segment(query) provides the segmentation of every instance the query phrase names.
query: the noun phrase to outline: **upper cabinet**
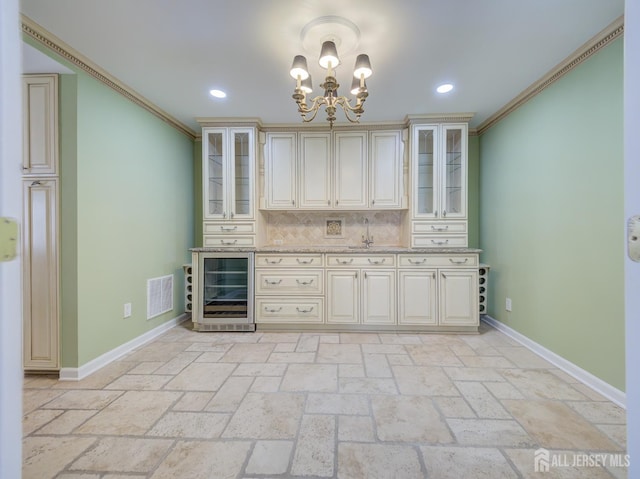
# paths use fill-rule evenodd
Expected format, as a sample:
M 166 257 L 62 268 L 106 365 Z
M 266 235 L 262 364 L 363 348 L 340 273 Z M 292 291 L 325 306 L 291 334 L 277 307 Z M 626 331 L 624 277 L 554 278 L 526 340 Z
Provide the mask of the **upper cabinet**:
M 413 196 L 411 238 L 411 247 L 466 247 L 468 242 L 467 233 L 467 147 L 468 129 L 466 123 L 443 123 L 441 124 L 418 124 L 412 126 L 412 174 Z
M 354 210 L 377 209 L 398 209 L 403 207 L 403 148 L 401 131 L 397 130 L 382 131 L 348 131 L 281 133 L 272 132 L 267 134 L 265 157 L 265 209 L 310 209 L 324 210 L 331 209 Z M 291 156 L 295 150 L 296 156 Z
M 255 128 L 203 128 L 203 214 L 205 220 L 248 220 L 254 218 L 255 145 Z
M 467 152 L 467 124 L 444 124 L 442 125 L 415 125 L 413 132 L 413 164 L 415 193 L 414 198 L 414 217 L 418 218 L 441 219 L 466 219 Z
M 58 131 L 57 127 L 58 109 L 58 80 L 57 75 L 24 75 L 23 80 L 22 100 L 23 104 L 23 175 L 30 176 L 52 176 L 57 174 L 58 162 Z

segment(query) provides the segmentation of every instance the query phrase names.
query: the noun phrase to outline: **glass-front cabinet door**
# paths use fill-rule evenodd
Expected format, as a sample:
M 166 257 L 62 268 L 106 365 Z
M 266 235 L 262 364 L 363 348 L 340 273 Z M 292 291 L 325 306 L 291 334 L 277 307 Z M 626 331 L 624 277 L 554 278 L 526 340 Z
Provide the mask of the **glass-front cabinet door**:
M 254 175 L 253 170 L 255 162 L 254 132 L 252 128 L 203 128 L 203 160 L 205 164 L 203 179 L 204 213 L 205 219 L 226 220 L 253 218 L 253 193 Z
M 442 125 L 443 154 L 442 163 L 443 168 L 441 182 L 442 187 L 441 196 L 441 213 L 443 218 L 462 218 L 466 217 L 466 179 L 467 175 L 466 170 L 467 161 L 466 156 L 467 147 L 466 143 L 467 139 L 467 134 L 466 125 Z
M 417 216 L 434 217 L 437 215 L 437 201 L 438 173 L 436 164 L 438 144 L 436 140 L 437 126 L 421 126 L 416 129 L 414 140 L 414 149 L 416 157 L 415 172 L 415 212 Z

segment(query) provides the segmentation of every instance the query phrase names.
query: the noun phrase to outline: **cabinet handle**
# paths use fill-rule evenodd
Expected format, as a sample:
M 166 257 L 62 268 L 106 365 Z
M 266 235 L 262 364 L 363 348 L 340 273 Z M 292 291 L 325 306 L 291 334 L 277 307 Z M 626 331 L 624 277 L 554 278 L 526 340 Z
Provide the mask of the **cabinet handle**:
M 372 200 L 372 205 L 375 205 L 375 200 L 376 199 Z
M 432 239 L 431 241 L 433 243 L 431 244 L 442 245 L 448 244 L 449 239 L 442 241 L 436 241 Z
M 235 245 L 237 243 L 237 239 L 232 241 L 225 242 L 225 241 L 221 239 L 221 241 L 220 239 L 221 244 L 226 245 Z
M 353 258 L 347 261 L 348 260 L 341 261 L 340 259 L 336 258 L 337 263 L 346 265 L 347 264 L 351 264 L 353 262 Z
M 265 311 L 269 313 L 276 313 L 281 311 L 282 309 L 282 307 L 281 307 L 277 309 L 269 309 L 269 308 L 265 306 Z
M 292 200 L 292 205 L 296 206 L 295 205 L 295 200 Z
M 296 307 L 296 310 L 300 313 L 309 313 L 313 311 L 314 307 L 312 306 L 311 308 L 306 310 L 304 309 L 301 310 L 299 307 Z
M 423 259 L 419 261 L 415 261 L 410 258 L 408 260 L 410 264 L 414 265 L 418 265 L 423 264 L 426 262 L 426 258 L 423 258 Z
M 265 283 L 269 285 L 279 285 L 282 281 L 282 279 L 281 279 L 277 281 L 270 281 L 267 279 L 265 279 Z
M 454 264 L 464 264 L 468 262 L 468 258 L 464 258 L 463 260 L 455 260 L 451 258 L 449 258 L 450 262 Z
M 357 279 L 358 278 L 358 274 L 356 270 L 355 275 L 355 279 Z
M 435 280 L 436 278 L 436 274 L 434 271 L 432 274 L 433 279 Z
M 446 210 L 443 210 L 442 216 L 445 217 L 446 217 Z
M 221 226 L 220 225 L 220 230 L 222 231 L 226 231 L 228 232 L 232 231 L 236 231 L 238 227 L 236 226 L 232 227 L 232 228 Z
M 336 207 L 339 203 L 339 200 L 336 200 Z
M 305 260 L 301 260 L 298 258 L 296 258 L 296 261 L 300 264 L 311 264 L 313 262 L 313 258 L 306 261 Z
M 233 218 L 234 216 L 234 212 L 231 212 L 230 214 L 230 218 Z
M 368 273 L 364 272 L 364 279 L 367 279 L 367 274 Z
M 382 258 L 381 260 L 373 261 L 370 259 L 372 258 L 368 258 L 368 262 L 375 265 L 382 264 L 385 262 L 386 258 Z
M 313 283 L 313 279 L 309 280 L 311 281 L 304 282 L 306 281 L 301 281 L 297 279 L 296 280 L 297 284 L 307 286 L 305 285 L 309 285 Z
M 270 258 L 265 258 L 265 262 L 268 264 L 280 264 L 283 259 L 284 258 L 280 258 L 276 261 L 274 260 L 272 261 L 268 259 Z
M 33 181 L 30 186 L 32 187 L 34 186 L 38 186 L 42 185 L 41 181 Z
M 448 225 L 441 227 L 436 227 L 432 225 L 431 224 L 431 229 L 434 231 L 447 231 L 448 229 Z
M 437 217 L 438 217 L 438 212 L 436 209 L 434 212 L 434 216 Z
M 328 199 L 327 203 L 330 207 L 331 202 L 330 204 L 330 199 L 329 201 Z

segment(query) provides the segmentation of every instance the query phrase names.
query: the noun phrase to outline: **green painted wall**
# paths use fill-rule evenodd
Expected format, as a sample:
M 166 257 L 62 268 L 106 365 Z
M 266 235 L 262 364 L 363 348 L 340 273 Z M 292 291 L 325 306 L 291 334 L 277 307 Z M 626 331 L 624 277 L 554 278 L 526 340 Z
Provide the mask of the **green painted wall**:
M 484 250 L 481 259 L 490 265 L 489 312 L 491 316 L 619 389 L 624 391 L 624 278 L 622 249 L 624 245 L 623 186 L 623 43 L 620 38 L 579 66 L 484 133 L 480 139 L 480 245 Z M 513 299 L 512 313 L 505 311 L 505 297 Z
M 469 247 L 480 248 L 479 228 L 480 204 L 479 193 L 480 181 L 480 161 L 479 138 L 476 134 L 468 137 L 468 243 Z

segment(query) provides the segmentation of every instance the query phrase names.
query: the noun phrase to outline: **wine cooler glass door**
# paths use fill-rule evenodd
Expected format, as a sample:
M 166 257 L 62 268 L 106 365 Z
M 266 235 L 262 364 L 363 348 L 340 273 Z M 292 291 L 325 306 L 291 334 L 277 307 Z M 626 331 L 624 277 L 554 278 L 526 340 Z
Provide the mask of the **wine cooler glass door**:
M 202 310 L 204 318 L 221 319 L 237 319 L 250 318 L 249 311 L 249 289 L 250 259 L 245 257 L 232 258 L 220 257 L 203 258 L 203 299 Z

